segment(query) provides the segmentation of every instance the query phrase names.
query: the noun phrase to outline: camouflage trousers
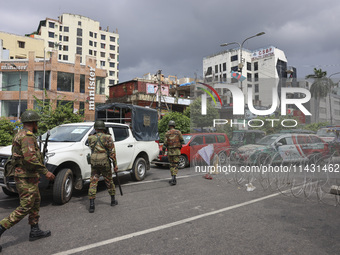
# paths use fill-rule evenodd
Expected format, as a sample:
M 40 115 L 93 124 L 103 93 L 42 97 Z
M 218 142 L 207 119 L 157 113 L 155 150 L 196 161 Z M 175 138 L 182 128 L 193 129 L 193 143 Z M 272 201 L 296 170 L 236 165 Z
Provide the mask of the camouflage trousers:
M 88 195 L 90 200 L 91 199 L 95 199 L 96 196 L 98 183 L 101 174 L 104 178 L 105 183 L 107 188 L 110 195 L 115 195 L 115 186 L 113 182 L 111 166 L 106 166 L 96 167 L 92 166 L 91 169 L 90 185 Z
M 28 220 L 30 225 L 38 224 L 40 216 L 39 217 L 40 203 L 41 199 L 39 189 L 38 187 L 39 179 L 38 177 L 28 178 L 21 178 L 15 177 L 16 187 L 18 191 L 20 199 L 20 206 L 15 209 L 9 216 L 3 219 L 0 223 L 4 228 L 9 229 L 23 219 L 26 215 L 30 215 L 29 216 Z
M 170 165 L 170 169 L 171 175 L 177 175 L 178 171 L 179 155 L 168 155 L 168 157 Z

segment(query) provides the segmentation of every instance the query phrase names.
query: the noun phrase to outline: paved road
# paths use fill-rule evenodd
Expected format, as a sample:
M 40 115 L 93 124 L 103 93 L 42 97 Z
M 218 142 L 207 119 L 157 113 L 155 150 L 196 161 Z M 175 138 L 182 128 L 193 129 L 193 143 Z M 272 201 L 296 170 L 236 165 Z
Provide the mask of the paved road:
M 0 240 L 3 247 L 3 254 L 156 254 L 326 254 L 340 254 L 340 232 L 339 207 L 317 203 L 315 199 L 306 200 L 263 189 L 255 182 L 256 189 L 252 192 L 246 192 L 244 185 L 229 184 L 223 175 L 214 175 L 212 180 L 207 180 L 189 168 L 180 171 L 178 185 L 172 187 L 168 185 L 169 169 L 152 167 L 144 182 L 131 182 L 129 175 L 122 179 L 124 196 L 118 196 L 119 206 L 109 207 L 110 198 L 102 183 L 96 200 L 96 211 L 92 214 L 88 213 L 88 201 L 86 191 L 76 192 L 68 204 L 61 206 L 53 205 L 50 194 L 43 193 L 40 224 L 42 229 L 49 229 L 53 232 L 51 237 L 33 242 L 28 242 L 29 228 L 26 218 L 10 230 L 6 231 Z M 9 198 L 0 191 L 0 218 L 7 216 L 18 204 L 18 199 Z

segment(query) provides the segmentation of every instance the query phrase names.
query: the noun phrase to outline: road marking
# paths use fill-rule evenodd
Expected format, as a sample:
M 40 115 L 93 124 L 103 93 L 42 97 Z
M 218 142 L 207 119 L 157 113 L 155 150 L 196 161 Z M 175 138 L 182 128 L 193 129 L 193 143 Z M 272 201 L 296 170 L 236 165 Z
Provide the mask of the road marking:
M 106 240 L 87 245 L 80 247 L 57 253 L 53 255 L 65 255 L 72 254 L 84 251 L 98 247 L 118 242 L 124 240 L 143 235 L 162 230 L 180 225 L 203 218 L 213 215 L 221 213 L 258 202 L 280 195 L 285 192 L 289 192 L 291 189 L 285 191 L 276 193 L 263 197 L 252 200 L 235 205 L 227 207 L 217 210 L 206 213 L 191 217 L 181 220 L 166 224 L 140 231 Z M 296 187 L 295 190 L 302 187 Z

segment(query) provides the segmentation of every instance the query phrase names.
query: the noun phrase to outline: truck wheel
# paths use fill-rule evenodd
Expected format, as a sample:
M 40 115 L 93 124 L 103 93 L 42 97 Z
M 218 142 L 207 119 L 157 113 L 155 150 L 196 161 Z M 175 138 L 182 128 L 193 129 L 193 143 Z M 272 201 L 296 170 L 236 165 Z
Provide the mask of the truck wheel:
M 144 179 L 146 175 L 147 164 L 145 160 L 146 159 L 139 157 L 141 158 L 137 158 L 133 166 L 132 173 L 131 171 L 131 176 L 134 181 L 140 181 Z
M 73 179 L 73 174 L 71 170 L 72 169 L 62 169 L 57 175 L 54 182 L 53 189 L 53 201 L 57 204 L 64 204 L 68 202 L 71 199 L 74 186 Z
M 19 196 L 18 195 L 18 193 L 15 193 L 11 191 L 4 187 L 2 187 L 3 192 L 8 196 L 15 197 Z
M 180 155 L 179 158 L 178 168 L 182 169 L 185 168 L 188 164 L 188 160 L 186 156 L 184 155 Z

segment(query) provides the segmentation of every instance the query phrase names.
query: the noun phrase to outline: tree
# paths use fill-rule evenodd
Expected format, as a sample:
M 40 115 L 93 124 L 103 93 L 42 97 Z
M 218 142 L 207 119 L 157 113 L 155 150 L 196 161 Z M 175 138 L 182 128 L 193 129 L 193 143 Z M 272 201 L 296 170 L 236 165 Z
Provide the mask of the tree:
M 16 132 L 16 130 L 20 128 L 20 123 L 16 122 L 15 123 L 10 121 L 9 119 L 1 117 L 0 120 L 0 146 L 6 146 L 11 144 L 14 136 Z
M 201 110 L 201 105 L 202 103 L 200 98 L 198 98 L 194 100 L 194 102 L 190 105 L 190 109 L 187 111 L 190 111 L 190 119 L 193 127 L 197 127 L 203 129 L 203 127 L 212 127 L 213 125 L 213 120 L 219 118 L 219 114 L 217 109 L 213 107 L 210 103 L 207 102 L 207 113 L 206 115 L 202 115 Z
M 183 134 L 185 133 L 189 133 L 190 131 L 190 118 L 189 118 L 183 114 L 178 112 L 171 112 L 173 113 L 169 113 L 162 118 L 158 123 L 158 129 L 161 143 L 162 141 L 163 143 L 165 133 L 168 129 L 168 124 L 170 120 L 174 120 L 176 124 L 176 129 L 180 130 Z
M 82 122 L 84 121 L 84 117 L 81 112 L 73 113 L 73 105 L 75 101 L 71 101 L 66 103 L 62 101 L 59 101 L 57 107 L 53 109 L 51 100 L 47 98 L 44 103 L 43 101 L 38 99 L 35 97 L 38 105 L 38 109 L 36 109 L 42 120 L 38 123 L 39 127 L 39 134 L 45 133 L 46 131 L 51 129 L 56 126 L 63 124 L 69 123 Z
M 315 113 L 315 117 L 317 121 L 319 118 L 319 113 L 320 99 L 326 97 L 329 92 L 330 92 L 331 82 L 326 76 L 327 76 L 327 72 L 320 69 L 314 68 L 314 73 L 310 74 L 305 77 L 307 79 L 314 79 L 310 89 L 311 95 L 313 97 L 316 99 Z

